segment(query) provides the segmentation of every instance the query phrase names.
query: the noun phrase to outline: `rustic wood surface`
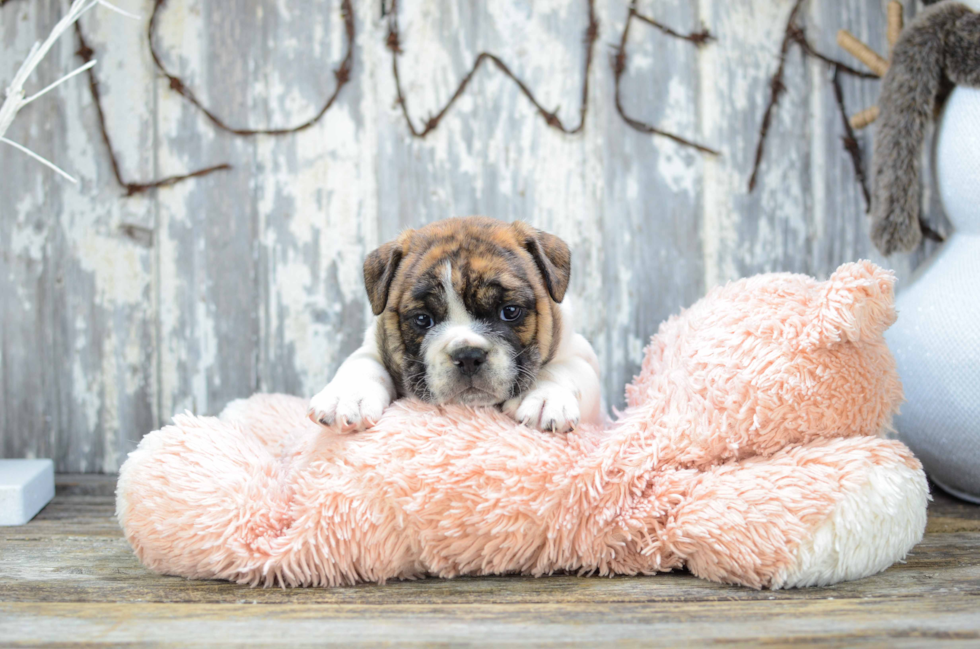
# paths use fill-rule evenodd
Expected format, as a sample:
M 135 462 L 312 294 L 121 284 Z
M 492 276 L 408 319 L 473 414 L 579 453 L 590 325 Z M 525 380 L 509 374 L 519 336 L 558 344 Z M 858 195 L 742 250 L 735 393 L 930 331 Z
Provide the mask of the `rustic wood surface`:
M 336 644 L 417 646 L 456 643 L 476 645 L 700 645 L 716 642 L 737 646 L 777 645 L 792 641 L 835 646 L 933 646 L 940 641 L 953 645 L 978 646 L 980 634 L 980 507 L 953 500 L 934 489 L 926 538 L 905 561 L 874 577 L 833 587 L 769 592 L 718 585 L 680 573 L 635 578 L 519 577 L 437 579 L 333 589 L 257 589 L 216 581 L 192 581 L 150 573 L 137 562 L 114 520 L 114 477 L 61 475 L 55 500 L 26 526 L 0 529 L 0 645 L 15 646 L 40 642 L 108 644 L 140 643 L 229 645 L 276 644 L 289 646 Z
M 381 0 L 354 3 L 357 34 L 352 78 L 322 122 L 298 135 L 242 138 L 218 131 L 154 71 L 145 33 L 154 0 L 117 0 L 126 9 L 143 14 L 138 22 L 98 9 L 81 22 L 96 55 L 106 117 L 127 180 L 142 181 L 228 161 L 235 169 L 128 199 L 114 181 L 84 76 L 70 82 L 23 111 L 7 134 L 81 178 L 78 187 L 68 184 L 7 146 L 0 148 L 0 455 L 54 458 L 59 471 L 114 472 L 143 435 L 184 410 L 214 415 L 230 400 L 263 390 L 313 395 L 357 344 L 369 316 L 359 271 L 366 252 L 403 229 L 452 215 L 480 213 L 506 219 L 524 219 L 566 238 L 574 253 L 572 292 L 580 297 L 579 327 L 598 349 L 609 405 L 622 406 L 624 385 L 637 371 L 643 348 L 660 321 L 720 282 L 758 272 L 789 269 L 825 277 L 841 262 L 868 256 L 908 277 L 922 254 L 880 259 L 869 244 L 863 200 L 841 143 L 842 129 L 826 65 L 789 52 L 785 92 L 774 116 L 756 192 L 746 191 L 759 126 L 792 0 L 640 0 L 638 10 L 682 32 L 706 26 L 718 39 L 699 49 L 637 21 L 629 33 L 622 102 L 630 115 L 720 150 L 717 158 L 633 130 L 615 113 L 610 55 L 628 14 L 628 0 L 595 0 L 600 30 L 590 77 L 589 111 L 582 134 L 568 137 L 548 128 L 510 80 L 488 66 L 477 73 L 464 96 L 425 140 L 411 139 L 397 104 Z M 338 1 L 170 0 L 159 15 L 158 42 L 163 60 L 228 124 L 253 128 L 289 126 L 309 119 L 332 90 L 345 45 Z M 566 124 L 578 121 L 587 0 L 495 0 L 486 4 L 448 0 L 402 0 L 399 10 L 402 38 L 401 75 L 411 114 L 419 126 L 444 103 L 481 50 L 497 53 Z M 808 0 L 802 15 L 812 44 L 832 56 L 844 57 L 833 41 L 842 27 L 869 43 L 884 46 L 885 0 Z M 64 0 L 11 0 L 0 6 L 0 81 L 9 78 L 34 40 L 44 37 L 66 8 Z M 37 88 L 78 64 L 71 33 L 58 43 L 37 72 Z M 844 79 L 844 95 L 851 112 L 874 103 L 879 82 Z M 873 128 L 858 134 L 867 167 Z

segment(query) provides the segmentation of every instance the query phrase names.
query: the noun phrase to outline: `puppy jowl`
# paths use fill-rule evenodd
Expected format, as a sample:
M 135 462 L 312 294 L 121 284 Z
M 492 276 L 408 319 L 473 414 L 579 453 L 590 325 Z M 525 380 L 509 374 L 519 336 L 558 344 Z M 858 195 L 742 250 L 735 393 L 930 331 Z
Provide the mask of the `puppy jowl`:
M 520 421 L 543 430 L 569 431 L 582 420 L 597 421 L 599 416 L 598 362 L 586 340 L 572 331 L 569 311 L 563 304 L 571 270 L 570 252 L 563 240 L 519 222 L 509 224 L 480 216 L 445 220 L 405 233 L 371 253 L 364 263 L 365 285 L 376 319 L 367 330 L 363 346 L 346 360 L 331 383 L 311 400 L 310 417 L 324 425 L 354 430 L 371 426 L 395 397 L 410 397 L 433 403 L 500 407 Z

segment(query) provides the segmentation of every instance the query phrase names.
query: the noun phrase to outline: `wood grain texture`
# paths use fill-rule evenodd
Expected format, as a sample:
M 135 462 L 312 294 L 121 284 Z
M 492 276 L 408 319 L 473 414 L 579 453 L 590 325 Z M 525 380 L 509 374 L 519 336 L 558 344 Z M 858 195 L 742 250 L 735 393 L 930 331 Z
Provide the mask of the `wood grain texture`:
M 0 529 L 0 635 L 5 646 L 41 642 L 213 644 L 413 644 L 454 643 L 531 645 L 573 643 L 592 646 L 656 640 L 674 645 L 699 645 L 722 641 L 740 646 L 801 641 L 817 644 L 920 646 L 942 641 L 975 645 L 980 639 L 976 602 L 980 589 L 980 509 L 934 491 L 926 537 L 905 561 L 874 577 L 826 588 L 761 591 L 709 583 L 683 572 L 632 578 L 581 578 L 572 576 L 433 579 L 330 589 L 251 588 L 218 581 L 195 581 L 153 574 L 139 565 L 113 518 L 113 476 L 59 476 L 57 497 L 29 525 Z
M 70 82 L 17 117 L 9 134 L 82 178 L 72 187 L 7 147 L 0 147 L 0 447 L 3 456 L 53 457 L 60 471 L 114 472 L 146 431 L 163 425 L 178 411 L 215 414 L 229 401 L 258 390 L 310 395 L 320 389 L 361 338 L 370 316 L 360 274 L 364 255 L 402 230 L 452 215 L 481 214 L 528 221 L 566 238 L 574 254 L 572 287 L 580 329 L 599 351 L 607 403 L 623 406 L 623 386 L 638 370 L 643 348 L 660 321 L 720 282 L 762 271 L 790 270 L 826 276 L 840 263 L 866 256 L 896 269 L 905 280 L 924 255 L 877 257 L 868 239 L 864 206 L 840 139 L 842 131 L 826 66 L 790 52 L 785 93 L 775 115 L 757 190 L 745 189 L 768 87 L 791 1 L 641 0 L 638 10 L 683 32 L 707 26 L 718 39 L 700 49 L 637 22 L 631 27 L 622 101 L 631 115 L 722 151 L 712 158 L 629 128 L 615 112 L 610 52 L 628 15 L 627 0 L 595 0 L 600 32 L 590 77 L 589 110 L 583 134 L 570 137 L 549 129 L 513 83 L 489 65 L 477 73 L 465 94 L 425 140 L 412 139 L 397 105 L 381 2 L 355 3 L 354 75 L 324 119 L 299 135 L 241 138 L 220 131 L 157 77 L 144 38 L 153 0 L 123 0 L 124 8 L 143 14 L 139 22 L 98 10 L 82 21 L 96 54 L 107 120 L 127 178 L 142 181 L 228 161 L 235 169 L 130 199 L 114 183 L 84 82 Z M 263 0 L 170 0 L 160 14 L 157 36 L 162 58 L 215 113 L 234 126 L 286 127 L 307 120 L 334 88 L 333 73 L 345 46 L 339 2 Z M 490 3 L 408 0 L 400 3 L 402 81 L 417 126 L 442 106 L 481 50 L 495 52 L 566 124 L 578 121 L 587 12 L 586 0 L 501 0 Z M 810 0 L 802 15 L 812 42 L 829 55 L 844 57 L 833 41 L 839 27 L 884 48 L 885 1 Z M 64 10 L 61 0 L 6 3 L 0 10 L 0 79 L 9 77 L 32 41 L 45 35 Z M 68 35 L 38 71 L 38 86 L 78 63 Z M 844 79 L 845 98 L 852 112 L 874 102 L 878 82 Z M 868 165 L 873 128 L 858 135 Z M 936 228 L 937 198 L 925 193 Z
M 904 600 L 833 601 L 777 602 L 722 602 L 689 604 L 625 603 L 601 604 L 586 602 L 573 604 L 459 605 L 417 604 L 379 607 L 351 605 L 324 606 L 293 604 L 272 605 L 132 604 L 0 604 L 0 629 L 10 646 L 35 642 L 91 643 L 103 646 L 133 642 L 218 646 L 257 644 L 289 646 L 391 646 L 431 646 L 449 642 L 472 646 L 630 646 L 656 642 L 671 646 L 698 646 L 721 640 L 728 646 L 758 647 L 762 644 L 795 642 L 841 646 L 868 646 L 919 647 L 940 641 L 954 641 L 966 646 L 978 642 L 975 598 L 967 596 L 917 601 L 914 618 L 907 615 L 911 608 Z

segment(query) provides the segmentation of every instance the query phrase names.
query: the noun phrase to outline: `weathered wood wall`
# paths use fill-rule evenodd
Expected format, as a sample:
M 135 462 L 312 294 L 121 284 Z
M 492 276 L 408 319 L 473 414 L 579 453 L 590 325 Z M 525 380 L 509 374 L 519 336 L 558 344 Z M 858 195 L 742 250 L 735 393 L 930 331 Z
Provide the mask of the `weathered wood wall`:
M 20 114 L 8 134 L 81 178 L 73 187 L 8 147 L 0 147 L 0 446 L 3 456 L 53 456 L 60 471 L 114 472 L 142 435 L 178 412 L 216 413 L 230 400 L 259 390 L 314 394 L 357 343 L 369 317 L 359 268 L 366 253 L 404 228 L 454 215 L 478 213 L 530 222 L 565 237 L 574 251 L 573 292 L 582 297 L 579 328 L 592 340 L 602 361 L 607 399 L 616 406 L 657 323 L 717 283 L 759 271 L 790 270 L 825 276 L 840 262 L 867 256 L 908 276 L 917 256 L 881 260 L 869 244 L 862 197 L 840 142 L 842 131 L 827 66 L 792 51 L 756 191 L 745 191 L 758 131 L 792 0 L 641 0 L 639 10 L 685 32 L 704 23 L 718 39 L 701 50 L 635 22 L 630 32 L 623 101 L 631 115 L 720 149 L 717 159 L 630 129 L 615 111 L 610 54 L 628 13 L 627 0 L 596 0 L 600 28 L 584 133 L 568 137 L 548 128 L 511 82 L 490 67 L 479 71 L 463 98 L 424 142 L 410 137 L 398 107 L 380 0 L 357 3 L 354 76 L 326 117 L 309 131 L 285 137 L 235 137 L 218 131 L 154 72 L 144 33 L 153 0 L 118 0 L 124 8 L 144 14 L 139 23 L 99 9 L 82 20 L 96 54 L 107 119 L 128 179 L 143 180 L 228 161 L 234 170 L 127 199 L 113 178 L 84 76 Z M 344 53 L 343 25 L 338 2 L 250 0 L 171 0 L 160 16 L 159 41 L 166 62 L 229 124 L 253 127 L 293 125 L 313 115 L 334 87 L 333 69 Z M 577 121 L 587 7 L 585 0 L 496 0 L 491 3 L 402 0 L 402 81 L 417 124 L 443 104 L 480 50 L 497 52 L 565 122 Z M 842 59 L 833 37 L 841 26 L 874 44 L 884 45 L 884 0 L 808 0 L 803 18 L 814 46 Z M 42 39 L 67 7 L 63 0 L 12 0 L 0 8 L 0 80 L 9 79 L 34 40 Z M 37 72 L 38 87 L 78 64 L 73 37 L 65 37 Z M 844 79 L 844 93 L 851 110 L 874 103 L 878 82 Z M 859 135 L 862 149 L 869 156 L 872 130 Z

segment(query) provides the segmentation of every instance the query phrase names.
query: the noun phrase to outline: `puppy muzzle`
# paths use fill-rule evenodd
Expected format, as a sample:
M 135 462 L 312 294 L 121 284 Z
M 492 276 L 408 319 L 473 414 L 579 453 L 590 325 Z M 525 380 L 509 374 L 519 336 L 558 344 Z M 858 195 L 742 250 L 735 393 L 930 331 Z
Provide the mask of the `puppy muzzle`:
M 442 331 L 434 331 L 426 345 L 425 355 L 427 381 L 434 403 L 457 403 L 467 405 L 491 405 L 501 403 L 509 397 L 516 372 L 512 356 L 507 346 L 469 327 L 448 327 Z

